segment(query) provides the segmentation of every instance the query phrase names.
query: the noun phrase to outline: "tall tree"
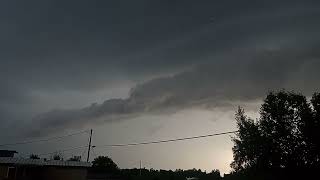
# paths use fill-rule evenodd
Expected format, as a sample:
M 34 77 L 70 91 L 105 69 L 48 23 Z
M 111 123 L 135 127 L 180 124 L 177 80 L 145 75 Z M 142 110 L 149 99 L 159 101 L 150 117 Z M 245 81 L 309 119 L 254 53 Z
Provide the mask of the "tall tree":
M 307 139 L 307 143 L 310 148 L 309 147 L 309 152 L 310 156 L 309 157 L 311 166 L 312 165 L 318 167 L 320 167 L 320 120 L 320 93 L 315 93 L 312 98 L 311 101 L 311 102 L 313 109 L 313 118 L 312 120 L 307 122 L 306 125 L 305 132 L 306 130 Z
M 262 144 L 258 142 L 261 140 L 261 135 L 259 129 L 258 124 L 254 122 L 255 121 L 251 119 L 246 116 L 244 111 L 245 110 L 240 107 L 239 107 L 236 113 L 236 120 L 238 128 L 237 138 L 233 138 L 234 144 L 235 144 L 233 148 L 234 156 L 234 160 L 231 165 L 232 168 L 237 171 L 258 166 L 258 160 L 260 160 L 259 156 L 261 155 L 261 151 L 262 147 L 261 146 Z
M 270 92 L 264 100 L 260 110 L 260 117 L 256 122 L 246 116 L 243 109 L 239 108 L 236 114 L 236 120 L 239 131 L 234 139 L 234 145 L 233 149 L 234 155 L 234 160 L 231 165 L 235 171 L 247 170 L 252 168 L 256 168 L 261 170 L 272 169 L 282 169 L 314 167 L 319 164 L 320 151 L 319 146 L 319 129 L 320 95 L 314 94 L 309 104 L 306 97 L 300 94 L 292 92 L 287 92 L 283 90 L 276 92 Z

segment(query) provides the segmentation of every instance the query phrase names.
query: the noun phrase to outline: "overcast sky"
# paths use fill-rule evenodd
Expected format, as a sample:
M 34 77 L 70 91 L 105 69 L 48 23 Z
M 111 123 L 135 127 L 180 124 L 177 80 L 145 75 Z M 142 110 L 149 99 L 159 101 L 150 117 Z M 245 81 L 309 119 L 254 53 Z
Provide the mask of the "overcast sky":
M 118 143 L 126 143 L 198 135 L 235 130 L 234 113 L 238 105 L 245 107 L 249 115 L 256 117 L 259 110 L 259 105 L 268 91 L 282 89 L 298 91 L 308 96 L 320 89 L 320 22 L 320 1 L 271 0 L 265 1 L 227 0 L 223 1 L 165 0 L 110 1 L 56 0 L 23 1 L 3 0 L 0 4 L 0 143 L 13 142 L 26 139 L 42 138 L 76 132 L 86 129 L 94 129 L 94 145 Z M 232 160 L 232 143 L 229 135 L 195 141 L 127 148 L 97 148 L 92 155 L 108 155 L 122 168 L 138 167 L 140 159 L 144 162 L 144 166 L 150 168 L 176 169 L 199 168 L 209 171 L 217 168 L 224 172 L 230 171 L 229 165 Z M 10 149 L 16 149 L 22 154 L 48 152 L 87 144 L 88 135 L 84 134 L 61 142 L 43 143 L 13 147 L 0 147 Z M 84 154 L 82 149 L 71 153 L 75 155 Z

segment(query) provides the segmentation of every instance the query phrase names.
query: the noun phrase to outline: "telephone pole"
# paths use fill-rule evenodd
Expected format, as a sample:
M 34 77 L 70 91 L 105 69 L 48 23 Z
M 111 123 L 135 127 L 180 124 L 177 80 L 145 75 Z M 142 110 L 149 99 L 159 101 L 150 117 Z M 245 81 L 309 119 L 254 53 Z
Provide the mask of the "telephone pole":
M 140 161 L 140 177 L 141 175 L 141 159 Z
M 90 154 L 91 146 L 92 132 L 93 132 L 91 128 L 90 132 L 90 136 L 88 148 L 87 161 L 88 162 L 89 162 Z

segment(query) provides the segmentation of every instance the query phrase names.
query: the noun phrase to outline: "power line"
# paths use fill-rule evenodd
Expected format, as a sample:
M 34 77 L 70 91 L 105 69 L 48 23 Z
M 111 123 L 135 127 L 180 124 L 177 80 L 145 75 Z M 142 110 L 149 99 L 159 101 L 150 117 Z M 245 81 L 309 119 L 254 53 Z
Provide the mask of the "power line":
M 145 145 L 152 144 L 167 143 L 171 142 L 182 141 L 196 139 L 211 137 L 216 136 L 222 135 L 231 134 L 238 132 L 239 131 L 228 131 L 230 132 L 225 132 L 219 133 L 209 134 L 197 136 L 187 137 L 174 139 L 160 140 L 155 141 L 141 142 L 136 143 L 120 144 L 110 144 L 95 146 L 91 146 L 94 148 L 112 147 L 116 147 L 131 146 Z
M 48 141 L 57 140 L 65 138 L 72 136 L 78 135 L 80 134 L 87 133 L 90 131 L 86 130 L 84 131 L 82 131 L 71 134 L 66 135 L 62 136 L 53 137 L 45 139 L 34 140 L 24 141 L 19 142 L 11 143 L 0 144 L 0 148 L 2 146 L 11 146 L 18 145 L 29 144 L 33 143 L 44 142 Z
M 172 139 L 162 140 L 154 141 L 140 142 L 136 143 L 120 144 L 109 144 L 96 146 L 92 146 L 92 149 L 96 148 L 113 147 L 117 147 L 132 146 L 145 145 L 152 144 L 167 143 L 172 142 L 189 140 L 196 139 L 211 137 L 216 136 L 222 135 L 231 134 L 238 132 L 239 131 L 228 131 L 230 132 L 225 132 L 219 133 L 209 134 L 197 136 L 188 137 Z M 44 153 L 38 155 L 40 156 L 54 154 L 58 152 L 65 152 L 80 149 L 88 148 L 89 147 L 87 144 L 86 146 L 82 146 L 59 150 L 52 152 Z

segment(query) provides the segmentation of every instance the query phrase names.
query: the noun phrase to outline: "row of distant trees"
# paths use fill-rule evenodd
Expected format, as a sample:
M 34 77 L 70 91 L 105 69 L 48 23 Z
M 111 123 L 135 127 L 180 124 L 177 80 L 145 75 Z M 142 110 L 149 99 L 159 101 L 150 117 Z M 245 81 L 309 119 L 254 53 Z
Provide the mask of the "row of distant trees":
M 103 173 L 107 173 L 115 175 L 121 176 L 122 179 L 131 180 L 185 180 L 187 176 L 188 177 L 196 177 L 202 180 L 216 180 L 221 179 L 220 173 L 219 170 L 213 170 L 212 172 L 208 173 L 204 172 L 199 169 L 195 169 L 185 170 L 178 169 L 174 171 L 170 170 L 164 170 L 144 169 L 146 168 L 140 169 L 135 168 L 133 169 L 121 169 L 115 164 L 111 158 L 104 156 L 100 156 L 96 158 L 95 158 L 93 162 L 93 171 Z
M 50 157 L 49 159 L 54 160 L 62 160 L 64 159 L 62 153 L 57 152 L 55 153 L 51 156 Z M 66 160 L 69 161 L 81 161 L 81 156 L 73 156 L 68 159 Z M 31 159 L 40 159 L 40 156 L 36 154 L 32 154 L 28 157 Z
M 200 170 L 201 169 L 193 169 L 185 170 L 179 169 L 172 171 L 174 170 L 162 170 L 146 169 L 142 169 L 140 175 L 140 169 L 134 168 L 136 169 L 125 169 L 121 170 L 121 174 L 123 179 L 130 180 L 186 180 L 187 177 L 192 178 L 192 177 L 197 178 L 201 180 L 216 180 L 221 179 L 220 173 L 219 170 L 212 170 L 214 171 L 208 173 Z

